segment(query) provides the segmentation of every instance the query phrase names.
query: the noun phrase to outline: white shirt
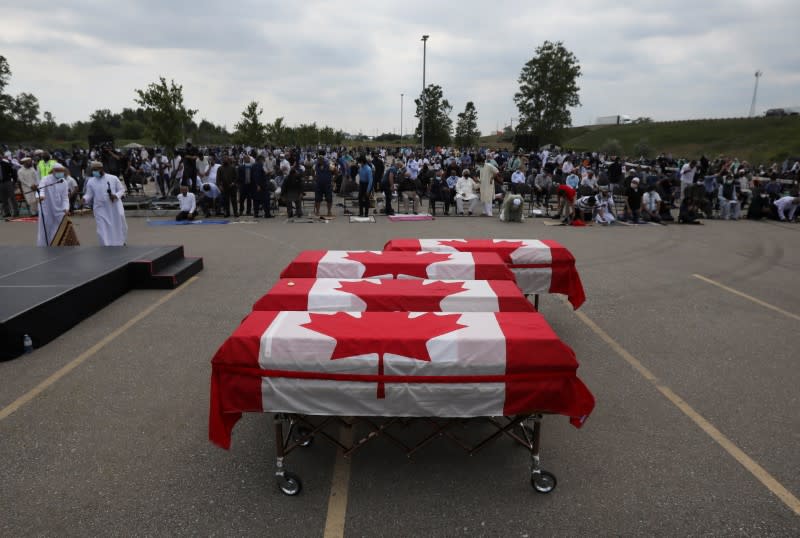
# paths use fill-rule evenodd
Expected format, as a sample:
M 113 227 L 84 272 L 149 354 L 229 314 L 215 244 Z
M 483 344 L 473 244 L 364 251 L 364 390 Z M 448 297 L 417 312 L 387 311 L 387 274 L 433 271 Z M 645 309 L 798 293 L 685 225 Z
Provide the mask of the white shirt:
M 574 168 L 574 167 L 570 161 L 566 160 L 563 163 L 562 168 L 562 172 L 567 175 L 571 174 L 573 172 Z
M 525 174 L 518 170 L 512 174 L 511 178 L 511 182 L 514 183 L 524 183 L 525 181 Z
M 419 173 L 420 166 L 418 160 L 412 159 L 407 163 L 406 167 L 409 172 L 412 179 L 416 179 Z
M 646 192 L 643 194 L 642 201 L 643 206 L 651 213 L 655 213 L 658 212 L 659 205 L 661 201 L 660 195 L 655 191 L 650 192 Z
M 221 194 L 220 190 L 216 184 L 211 182 L 207 182 L 201 187 L 201 191 L 204 196 L 209 198 L 214 199 L 218 198 Z M 209 190 L 207 191 L 205 190 L 204 185 L 209 185 Z
M 208 172 L 207 178 L 207 182 L 212 184 L 216 184 L 217 179 L 217 175 L 220 165 L 215 163 L 215 164 L 209 167 Z
M 683 165 L 680 172 L 681 176 L 680 180 L 683 183 L 693 183 L 696 169 L 691 167 L 690 162 Z
M 195 195 L 189 191 L 186 195 L 182 193 L 178 195 L 178 199 L 180 207 L 180 212 L 194 213 L 196 210 L 196 202 Z
M 463 199 L 468 200 L 476 198 L 477 196 L 474 192 L 475 184 L 471 178 L 461 176 L 458 181 L 455 188 L 457 196 Z
M 783 221 L 793 219 L 799 205 L 793 203 L 794 197 L 790 196 L 785 196 L 773 202 L 777 209 L 779 219 Z

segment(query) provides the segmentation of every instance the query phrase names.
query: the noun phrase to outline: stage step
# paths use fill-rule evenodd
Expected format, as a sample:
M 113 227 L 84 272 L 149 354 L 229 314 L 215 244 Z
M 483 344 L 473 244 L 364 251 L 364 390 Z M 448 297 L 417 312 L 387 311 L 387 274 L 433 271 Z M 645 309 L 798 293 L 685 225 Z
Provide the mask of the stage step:
M 184 259 L 184 251 L 182 246 L 171 246 L 159 248 L 153 251 L 139 259 L 132 261 L 129 267 L 132 288 L 150 288 L 153 287 L 147 284 L 154 274 L 160 273 L 172 265 Z
M 176 288 L 198 273 L 203 269 L 203 259 L 198 257 L 187 257 L 174 262 L 160 271 L 151 275 L 151 278 L 141 287 L 151 289 L 172 289 Z

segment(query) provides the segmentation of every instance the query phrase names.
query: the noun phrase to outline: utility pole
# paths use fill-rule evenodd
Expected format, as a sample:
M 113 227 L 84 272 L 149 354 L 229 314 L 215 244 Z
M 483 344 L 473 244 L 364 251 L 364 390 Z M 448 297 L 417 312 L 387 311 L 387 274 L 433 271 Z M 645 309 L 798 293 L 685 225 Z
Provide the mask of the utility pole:
M 403 133 L 403 105 L 404 95 L 405 94 L 401 93 L 401 100 L 400 121 L 400 144 L 402 147 Z
M 755 73 L 755 83 L 753 96 L 749 113 L 749 117 L 753 117 L 755 113 L 755 110 L 757 94 L 759 79 L 763 74 L 759 69 Z
M 425 129 L 426 107 L 425 89 L 426 87 L 426 46 L 429 35 L 423 35 L 421 40 L 423 41 L 423 66 L 422 103 L 423 107 L 422 112 L 422 118 L 421 141 L 422 148 L 424 154 L 425 148 Z

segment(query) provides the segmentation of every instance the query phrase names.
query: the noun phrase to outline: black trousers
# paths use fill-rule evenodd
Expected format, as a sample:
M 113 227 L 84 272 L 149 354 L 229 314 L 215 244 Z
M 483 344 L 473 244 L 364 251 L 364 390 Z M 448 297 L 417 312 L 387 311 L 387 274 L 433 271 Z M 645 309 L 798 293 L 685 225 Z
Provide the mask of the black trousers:
M 252 185 L 247 184 L 245 185 L 239 185 L 239 214 L 245 214 L 245 202 L 246 204 L 246 214 L 252 214 Z
M 262 208 L 266 217 L 270 216 L 270 205 L 271 193 L 268 191 L 263 191 L 263 190 L 256 193 L 254 197 L 253 204 L 253 213 L 256 218 L 260 213 Z
M 15 184 L 12 180 L 8 180 L 0 182 L 0 203 L 2 203 L 2 209 L 4 217 L 18 216 L 18 208 L 15 193 Z
M 364 217 L 369 216 L 369 207 L 370 203 L 369 200 L 368 185 L 367 183 L 359 182 L 359 194 L 358 198 L 359 208 L 359 215 Z
M 227 190 L 224 194 L 224 202 L 223 207 L 225 216 L 229 217 L 232 212 L 235 217 L 239 217 L 238 202 L 238 192 L 235 187 Z
M 388 183 L 383 185 L 383 189 L 385 200 L 385 215 L 392 215 L 395 213 L 392 204 L 393 197 L 392 196 L 393 192 Z

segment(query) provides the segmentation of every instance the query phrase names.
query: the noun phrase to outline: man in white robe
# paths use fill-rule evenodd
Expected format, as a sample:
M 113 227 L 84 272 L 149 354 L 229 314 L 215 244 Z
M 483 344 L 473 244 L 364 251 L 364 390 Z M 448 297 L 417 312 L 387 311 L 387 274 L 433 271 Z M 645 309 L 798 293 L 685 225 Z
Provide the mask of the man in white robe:
M 43 178 L 39 183 L 37 191 L 39 210 L 37 245 L 41 247 L 49 246 L 54 238 L 63 218 L 69 211 L 69 196 L 68 185 L 65 179 L 65 168 L 59 162 L 52 166 L 51 173 Z
M 484 155 L 480 155 L 476 158 L 479 170 L 480 188 L 480 201 L 483 207 L 483 215 L 492 217 L 492 205 L 495 198 L 495 190 L 494 181 L 499 180 L 499 171 L 497 167 L 486 161 Z
M 33 165 L 32 159 L 28 156 L 20 160 L 22 166 L 17 172 L 17 176 L 23 191 L 24 196 L 30 211 L 31 216 L 38 215 L 38 209 L 36 195 L 34 188 L 39 182 L 39 177 L 37 169 Z
M 469 202 L 469 213 L 472 214 L 477 211 L 479 202 L 477 196 L 474 191 L 477 185 L 471 177 L 469 170 L 464 169 L 461 176 L 458 180 L 455 187 L 455 199 L 457 212 L 464 215 L 464 202 Z
M 118 177 L 104 172 L 102 162 L 91 162 L 91 175 L 85 183 L 83 200 L 85 205 L 91 204 L 96 222 L 100 246 L 122 246 L 126 244 L 127 236 L 127 225 L 124 213 L 124 209 L 121 198 L 125 195 L 125 189 Z

